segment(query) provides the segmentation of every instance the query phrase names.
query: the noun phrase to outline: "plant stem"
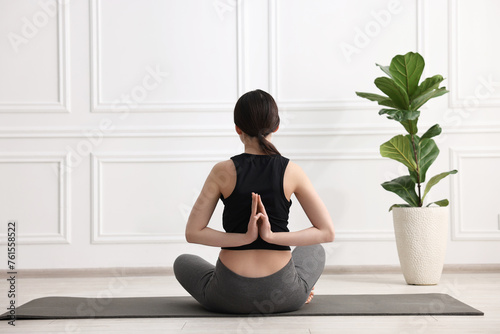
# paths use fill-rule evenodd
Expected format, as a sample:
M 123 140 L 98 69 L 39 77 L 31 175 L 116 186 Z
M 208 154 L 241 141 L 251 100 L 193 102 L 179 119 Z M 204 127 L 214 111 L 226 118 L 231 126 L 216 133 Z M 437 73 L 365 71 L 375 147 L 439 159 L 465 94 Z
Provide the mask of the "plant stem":
M 420 175 L 419 168 L 419 164 L 417 154 L 417 152 L 414 139 L 414 135 L 410 133 L 413 148 L 415 161 L 416 163 L 417 182 L 418 190 L 419 203 L 419 207 L 422 207 L 421 190 Z

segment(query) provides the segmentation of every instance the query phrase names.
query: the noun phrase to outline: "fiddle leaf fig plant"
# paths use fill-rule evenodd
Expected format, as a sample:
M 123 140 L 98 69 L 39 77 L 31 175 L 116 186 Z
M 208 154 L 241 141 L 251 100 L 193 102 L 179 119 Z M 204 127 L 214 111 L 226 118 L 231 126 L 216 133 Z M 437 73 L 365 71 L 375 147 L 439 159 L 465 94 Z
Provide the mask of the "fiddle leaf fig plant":
M 448 175 L 457 173 L 457 170 L 447 171 L 434 176 L 429 179 L 422 194 L 422 185 L 426 180 L 426 172 L 439 155 L 439 150 L 435 142 L 432 138 L 438 136 L 442 130 L 438 124 L 434 125 L 418 137 L 418 122 L 420 115 L 420 108 L 429 100 L 448 93 L 445 87 L 438 86 L 445 79 L 440 75 L 435 75 L 420 82 L 425 64 L 423 57 L 417 53 L 410 52 L 404 55 L 398 55 L 393 58 L 389 66 L 383 66 L 376 64 L 387 76 L 376 78 L 374 82 L 376 87 L 386 95 L 361 92 L 355 92 L 359 96 L 375 102 L 384 107 L 379 111 L 379 115 L 384 115 L 389 119 L 399 122 L 408 133 L 397 135 L 380 146 L 380 152 L 382 156 L 398 161 L 408 168 L 409 175 L 402 176 L 387 182 L 382 183 L 383 188 L 396 194 L 404 200 L 407 204 L 395 204 L 389 208 L 389 212 L 394 207 L 422 207 L 426 196 L 431 188 Z M 428 203 L 427 207 L 433 204 L 440 206 L 447 206 L 450 202 L 446 199 Z

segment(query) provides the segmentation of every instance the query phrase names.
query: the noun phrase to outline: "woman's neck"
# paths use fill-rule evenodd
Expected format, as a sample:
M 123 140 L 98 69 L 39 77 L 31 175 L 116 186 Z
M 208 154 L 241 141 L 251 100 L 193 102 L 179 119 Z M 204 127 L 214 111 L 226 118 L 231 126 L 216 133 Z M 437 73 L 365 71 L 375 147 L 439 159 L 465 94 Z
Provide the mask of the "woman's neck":
M 245 143 L 245 145 L 244 152 L 248 154 L 261 155 L 265 153 L 260 149 L 260 146 L 258 142 L 254 143 L 254 142 L 250 143 Z
M 245 148 L 243 153 L 258 155 L 265 155 L 265 153 L 260 147 L 259 140 L 255 137 L 250 137 L 246 136 L 245 140 L 243 140 Z M 271 139 L 271 134 L 266 137 L 267 141 Z
M 245 149 L 244 153 L 248 154 L 257 155 L 265 155 L 265 154 L 262 150 L 258 150 L 250 149 L 245 148 Z

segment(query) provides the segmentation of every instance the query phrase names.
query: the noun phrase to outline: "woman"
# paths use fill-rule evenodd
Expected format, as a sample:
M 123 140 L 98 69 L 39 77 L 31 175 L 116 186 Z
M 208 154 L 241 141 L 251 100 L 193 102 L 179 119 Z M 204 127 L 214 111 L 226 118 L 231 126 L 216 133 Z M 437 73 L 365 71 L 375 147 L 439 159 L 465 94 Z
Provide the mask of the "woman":
M 178 257 L 174 264 L 174 273 L 179 282 L 201 305 L 212 311 L 230 313 L 271 313 L 297 310 L 312 298 L 312 289 L 324 269 L 325 253 L 320 243 L 332 242 L 334 238 L 334 228 L 329 213 L 304 172 L 300 167 L 281 155 L 270 141 L 272 133 L 277 131 L 279 126 L 278 108 L 272 96 L 260 89 L 245 94 L 237 101 L 234 111 L 235 128 L 245 147 L 245 152 L 215 165 L 209 175 L 188 219 L 186 230 L 187 242 L 222 247 L 216 267 L 197 256 L 184 254 Z M 297 198 L 312 224 L 311 228 L 290 233 L 287 227 L 292 193 Z M 226 232 L 217 231 L 207 226 L 219 199 L 224 203 L 223 226 Z M 292 253 L 289 246 L 297 246 Z

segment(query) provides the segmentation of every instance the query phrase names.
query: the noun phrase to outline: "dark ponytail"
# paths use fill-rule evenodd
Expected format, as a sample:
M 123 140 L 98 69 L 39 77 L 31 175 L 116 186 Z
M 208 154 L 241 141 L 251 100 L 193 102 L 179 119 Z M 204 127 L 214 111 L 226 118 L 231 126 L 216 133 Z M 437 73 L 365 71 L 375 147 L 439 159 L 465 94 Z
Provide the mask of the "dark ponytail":
M 271 95 L 264 91 L 260 90 L 255 90 L 242 95 L 236 103 L 234 111 L 234 122 L 243 132 L 252 137 L 257 137 L 261 150 L 268 155 L 280 155 L 280 153 L 272 143 L 265 138 L 277 129 L 280 123 L 278 108 L 275 101 Z

